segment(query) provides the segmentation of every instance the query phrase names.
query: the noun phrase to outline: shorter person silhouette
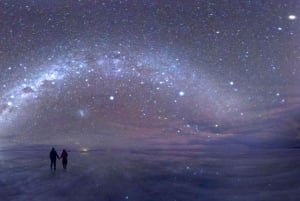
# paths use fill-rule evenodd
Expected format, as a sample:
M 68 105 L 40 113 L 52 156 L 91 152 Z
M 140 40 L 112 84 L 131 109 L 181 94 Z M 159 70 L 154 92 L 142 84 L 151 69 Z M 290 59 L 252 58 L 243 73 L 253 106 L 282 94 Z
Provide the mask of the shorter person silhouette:
M 50 152 L 49 156 L 50 156 L 51 163 L 50 167 L 52 171 L 52 168 L 53 166 L 55 171 L 56 169 L 56 159 L 58 158 L 59 160 L 59 157 L 55 149 L 54 150 L 54 146 Z
M 64 148 L 63 150 L 60 157 L 62 158 L 62 164 L 65 171 L 67 168 L 67 164 L 68 162 L 67 157 L 68 159 L 68 154 L 66 150 Z

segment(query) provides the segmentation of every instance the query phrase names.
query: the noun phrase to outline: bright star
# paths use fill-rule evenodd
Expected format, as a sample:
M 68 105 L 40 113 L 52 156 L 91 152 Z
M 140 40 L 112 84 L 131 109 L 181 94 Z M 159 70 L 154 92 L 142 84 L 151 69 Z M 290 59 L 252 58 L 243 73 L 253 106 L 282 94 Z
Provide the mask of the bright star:
M 296 15 L 289 15 L 288 18 L 290 20 L 295 20 L 297 18 Z
M 80 117 L 84 117 L 85 115 L 85 114 L 84 110 L 80 109 L 79 112 Z

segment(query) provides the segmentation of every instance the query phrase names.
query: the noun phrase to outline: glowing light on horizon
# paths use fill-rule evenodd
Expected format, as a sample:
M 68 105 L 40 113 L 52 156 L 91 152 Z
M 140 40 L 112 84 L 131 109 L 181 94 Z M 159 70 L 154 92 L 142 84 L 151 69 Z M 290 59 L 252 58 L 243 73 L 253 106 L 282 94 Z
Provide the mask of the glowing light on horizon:
M 84 147 L 83 147 L 79 150 L 82 152 L 88 152 L 90 150 L 88 148 Z

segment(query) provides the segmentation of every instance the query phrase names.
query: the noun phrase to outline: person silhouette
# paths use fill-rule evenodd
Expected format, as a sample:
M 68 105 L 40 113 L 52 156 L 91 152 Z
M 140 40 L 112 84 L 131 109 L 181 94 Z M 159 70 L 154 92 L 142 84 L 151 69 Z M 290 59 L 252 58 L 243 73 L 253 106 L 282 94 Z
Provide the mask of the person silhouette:
M 53 146 L 52 148 L 49 155 L 50 157 L 51 163 L 50 167 L 52 171 L 52 168 L 53 166 L 55 171 L 56 169 L 56 160 L 57 158 L 60 159 L 55 149 L 54 148 Z
M 67 168 L 67 164 L 68 162 L 67 157 L 68 159 L 68 154 L 66 150 L 64 148 L 63 150 L 60 157 L 62 158 L 62 164 L 65 171 Z

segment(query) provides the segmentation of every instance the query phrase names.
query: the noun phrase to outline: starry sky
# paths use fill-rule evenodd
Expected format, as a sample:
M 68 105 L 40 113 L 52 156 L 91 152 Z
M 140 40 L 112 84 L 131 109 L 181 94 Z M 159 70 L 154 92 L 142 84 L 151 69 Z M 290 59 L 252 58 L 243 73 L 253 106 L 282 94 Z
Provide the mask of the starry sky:
M 193 135 L 193 139 L 204 139 L 209 137 L 254 135 L 258 133 L 272 140 L 274 130 L 279 131 L 281 140 L 285 134 L 294 139 L 299 139 L 300 81 L 300 2 L 296 0 L 286 1 L 237 1 L 129 0 L 115 1 L 79 0 L 49 0 L 0 0 L 0 127 L 1 143 L 47 143 L 90 144 L 123 143 L 133 138 L 144 139 L 165 136 L 163 141 L 177 141 L 176 136 L 181 136 L 180 141 Z

